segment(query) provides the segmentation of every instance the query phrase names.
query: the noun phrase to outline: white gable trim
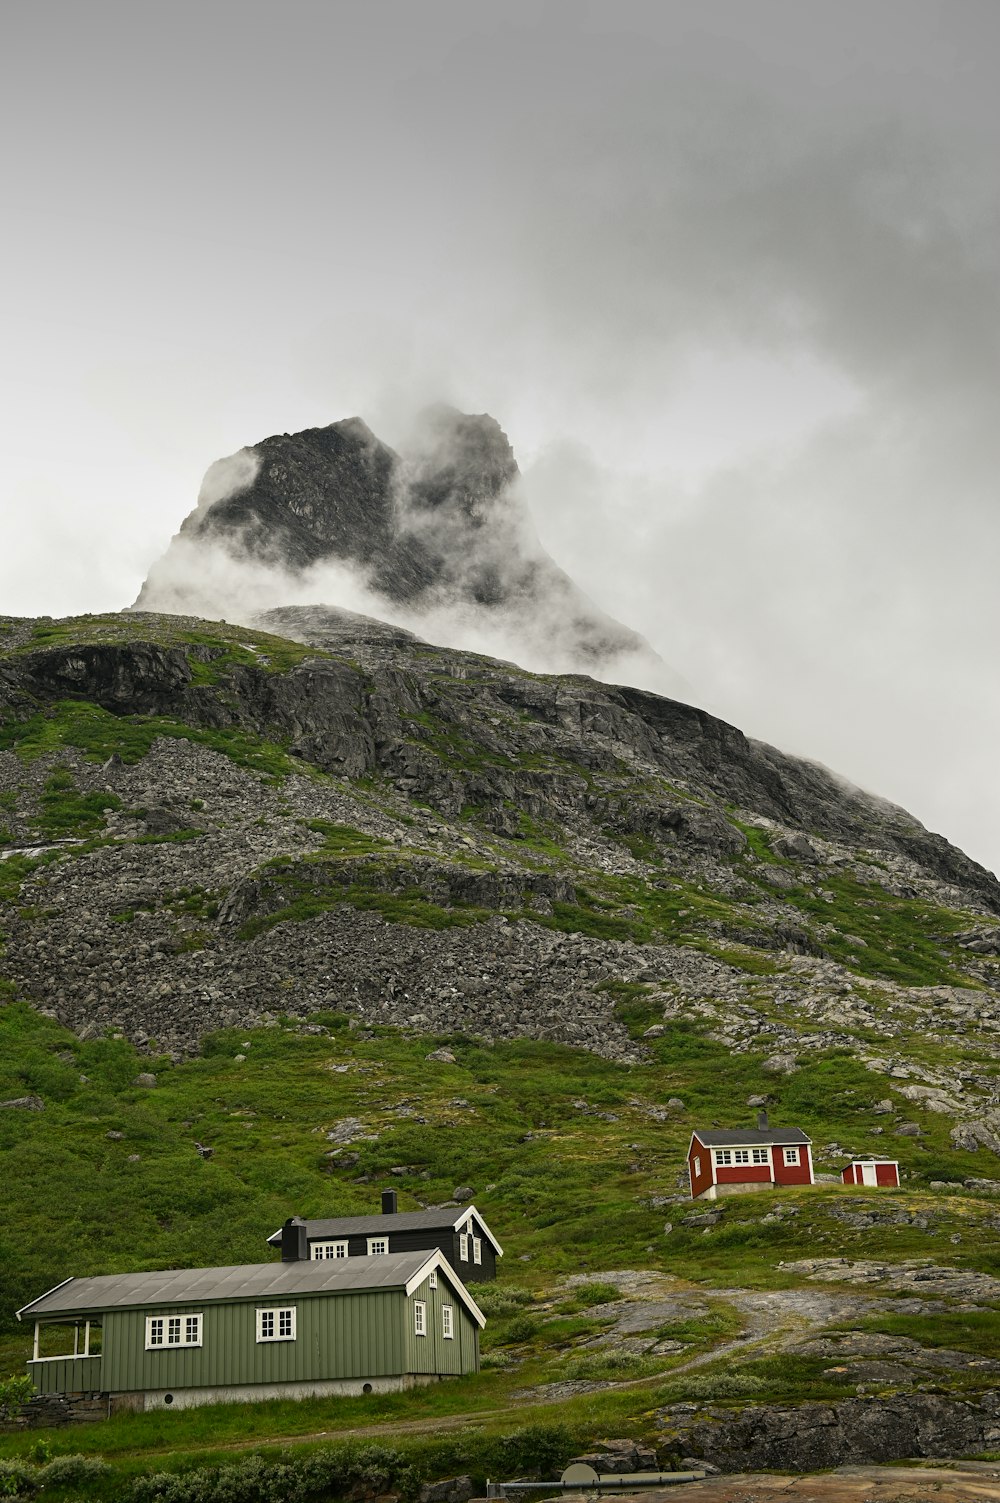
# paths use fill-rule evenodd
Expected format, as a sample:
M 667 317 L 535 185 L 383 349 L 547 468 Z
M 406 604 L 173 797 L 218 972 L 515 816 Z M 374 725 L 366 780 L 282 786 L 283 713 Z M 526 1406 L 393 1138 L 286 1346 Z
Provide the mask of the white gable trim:
M 22 1315 L 28 1312 L 36 1305 L 49 1296 L 74 1281 L 75 1276 L 70 1276 L 62 1281 L 28 1304 L 15 1312 L 17 1319 L 20 1323 Z
M 453 1289 L 457 1297 L 465 1306 L 468 1312 L 482 1330 L 485 1326 L 487 1320 L 467 1289 L 440 1251 L 435 1249 L 409 1280 L 405 1286 L 405 1292 L 408 1297 L 422 1284 L 432 1271 L 441 1269 L 446 1279 Z
M 789 1147 L 811 1147 L 812 1140 L 803 1134 L 803 1141 L 788 1141 L 776 1137 L 771 1141 L 766 1143 L 754 1142 L 735 1142 L 724 1144 L 706 1144 L 696 1131 L 692 1133 L 691 1143 L 688 1152 L 690 1157 L 691 1147 L 696 1140 L 703 1149 L 711 1152 L 719 1148 L 729 1149 L 764 1148 L 771 1149 Z
M 491 1243 L 498 1258 L 503 1256 L 503 1250 L 497 1240 L 488 1227 L 481 1213 L 472 1205 L 458 1217 L 454 1224 L 455 1232 L 460 1231 L 474 1215 L 486 1237 Z

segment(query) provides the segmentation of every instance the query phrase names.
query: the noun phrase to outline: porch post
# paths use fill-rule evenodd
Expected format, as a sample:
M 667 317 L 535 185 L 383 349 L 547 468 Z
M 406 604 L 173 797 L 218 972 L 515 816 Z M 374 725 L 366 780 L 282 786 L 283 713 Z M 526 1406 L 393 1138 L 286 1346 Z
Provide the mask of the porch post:
M 90 1352 L 90 1332 L 91 1324 L 89 1318 L 85 1322 L 84 1343 L 84 1357 L 89 1356 Z
M 40 1322 L 36 1320 L 34 1324 L 33 1359 L 36 1362 L 39 1357 L 39 1348 Z
M 73 1355 L 75 1359 L 79 1354 L 79 1324 L 74 1322 L 74 1348 Z

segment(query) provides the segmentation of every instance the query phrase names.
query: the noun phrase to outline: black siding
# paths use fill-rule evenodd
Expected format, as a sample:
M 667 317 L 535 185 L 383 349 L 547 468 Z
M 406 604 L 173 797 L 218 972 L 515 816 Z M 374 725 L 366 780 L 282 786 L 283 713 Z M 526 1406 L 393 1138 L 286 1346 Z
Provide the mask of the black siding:
M 469 1234 L 481 1237 L 482 1247 L 482 1262 L 479 1266 L 472 1262 L 471 1235 L 468 1262 L 460 1260 L 459 1235 L 450 1227 L 388 1231 L 389 1253 L 439 1249 L 454 1269 L 464 1284 L 494 1280 L 497 1274 L 497 1261 L 493 1245 L 483 1234 L 478 1222 L 473 1218 Z M 362 1234 L 352 1234 L 345 1239 L 336 1235 L 310 1238 L 310 1242 L 347 1240 L 349 1256 L 368 1256 L 368 1237 L 386 1234 L 373 1232 Z

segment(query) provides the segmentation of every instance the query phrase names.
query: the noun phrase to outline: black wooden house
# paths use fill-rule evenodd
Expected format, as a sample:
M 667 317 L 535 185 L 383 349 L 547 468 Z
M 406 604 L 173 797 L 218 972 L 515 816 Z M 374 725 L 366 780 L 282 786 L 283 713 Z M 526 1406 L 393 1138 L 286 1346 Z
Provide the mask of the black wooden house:
M 315 1260 L 373 1256 L 413 1251 L 439 1249 L 464 1283 L 487 1281 L 497 1277 L 497 1261 L 504 1252 L 474 1205 L 459 1208 L 447 1207 L 411 1212 L 398 1212 L 396 1191 L 383 1191 L 381 1214 L 323 1219 L 292 1219 L 267 1239 L 269 1246 L 289 1250 L 294 1240 L 297 1248 L 296 1255 Z

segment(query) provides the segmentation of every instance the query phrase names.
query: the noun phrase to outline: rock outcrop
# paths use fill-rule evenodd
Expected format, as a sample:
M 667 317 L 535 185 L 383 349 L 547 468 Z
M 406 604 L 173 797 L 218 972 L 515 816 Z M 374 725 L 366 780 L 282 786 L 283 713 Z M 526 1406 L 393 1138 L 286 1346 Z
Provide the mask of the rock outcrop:
M 305 432 L 272 436 L 209 468 L 196 509 L 186 518 L 164 557 L 154 564 L 136 602 L 136 609 L 190 613 L 251 623 L 261 611 L 299 600 L 307 585 L 326 604 L 344 607 L 363 591 L 379 617 L 422 624 L 433 638 L 468 646 L 495 646 L 535 666 L 603 672 L 633 659 L 665 680 L 668 671 L 641 636 L 602 612 L 552 559 L 538 541 L 519 483 L 519 470 L 507 437 L 493 418 L 437 407 L 428 412 L 406 452 L 396 454 L 357 417 Z

